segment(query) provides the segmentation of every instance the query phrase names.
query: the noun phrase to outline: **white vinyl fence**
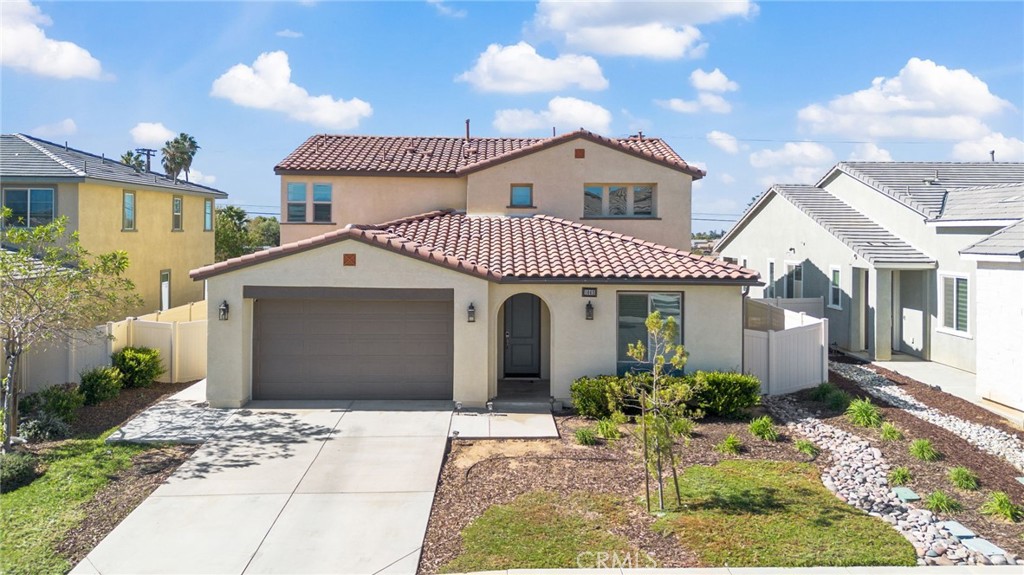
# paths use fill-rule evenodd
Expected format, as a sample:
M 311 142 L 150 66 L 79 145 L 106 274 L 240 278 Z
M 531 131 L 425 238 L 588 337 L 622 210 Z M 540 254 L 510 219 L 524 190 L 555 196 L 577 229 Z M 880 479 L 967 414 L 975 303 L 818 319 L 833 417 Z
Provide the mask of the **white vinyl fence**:
M 798 313 L 773 306 L 765 301 L 747 300 L 747 319 L 744 330 L 744 371 L 758 377 L 762 384 L 762 393 L 770 395 L 782 395 L 815 386 L 828 380 L 828 320 L 811 317 L 805 313 Z
M 165 373 L 156 379 L 160 382 L 186 382 L 206 378 L 207 337 L 204 301 L 202 306 L 190 304 L 159 313 L 161 321 L 131 318 L 96 327 L 96 337 L 87 343 L 50 342 L 31 349 L 21 358 L 18 377 L 23 393 L 32 393 L 56 384 L 80 383 L 80 373 L 96 367 L 111 365 L 111 355 L 125 347 L 151 347 L 159 350 Z M 168 320 L 163 322 L 163 318 L 186 318 L 186 321 Z M 153 318 L 159 314 L 149 314 L 146 318 Z

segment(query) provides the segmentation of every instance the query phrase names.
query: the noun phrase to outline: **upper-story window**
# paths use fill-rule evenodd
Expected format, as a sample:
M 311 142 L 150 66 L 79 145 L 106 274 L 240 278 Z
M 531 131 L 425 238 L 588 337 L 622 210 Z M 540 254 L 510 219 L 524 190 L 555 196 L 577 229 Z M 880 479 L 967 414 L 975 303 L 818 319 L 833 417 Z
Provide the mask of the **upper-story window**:
M 136 231 L 136 215 L 135 192 L 131 191 L 124 191 L 123 194 L 122 219 L 122 231 Z
M 655 217 L 654 205 L 655 186 L 651 184 L 613 184 L 603 185 L 594 184 L 584 186 L 584 217 Z
M 510 190 L 510 200 L 509 207 L 533 207 L 533 184 L 512 184 Z
M 204 231 L 213 231 L 214 211 L 214 201 L 211 199 L 204 199 Z
M 174 196 L 172 199 L 172 231 L 182 231 L 183 227 L 183 198 L 180 196 Z
M 307 187 L 305 183 L 297 183 L 293 182 L 287 184 L 286 222 L 306 222 L 306 205 Z
M 22 227 L 26 226 L 31 227 L 45 225 L 51 223 L 54 218 L 54 188 L 8 188 L 3 190 L 3 206 L 11 211 L 10 217 L 4 224 Z
M 313 184 L 313 222 L 332 222 L 332 188 L 331 184 Z

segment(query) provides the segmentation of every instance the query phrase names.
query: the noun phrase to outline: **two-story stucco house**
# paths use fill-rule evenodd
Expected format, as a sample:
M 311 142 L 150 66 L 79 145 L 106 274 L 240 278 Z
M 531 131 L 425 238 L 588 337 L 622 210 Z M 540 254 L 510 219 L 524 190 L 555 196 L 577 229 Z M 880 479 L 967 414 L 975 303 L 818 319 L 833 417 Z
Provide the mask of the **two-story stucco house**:
M 175 182 L 160 174 L 140 172 L 115 160 L 21 134 L 0 135 L 0 202 L 12 211 L 12 218 L 2 225 L 39 225 L 62 216 L 67 218 L 69 231 L 77 232 L 82 246 L 94 255 L 122 249 L 128 253 L 130 263 L 127 275 L 134 283 L 144 305 L 130 313 L 137 315 L 204 299 L 204 286 L 188 278 L 189 270 L 214 262 L 214 228 L 215 200 L 228 197 L 222 191 L 182 181 Z
M 625 346 L 647 337 L 643 320 L 655 309 L 679 320 L 690 369 L 741 369 L 742 359 L 742 316 L 744 289 L 759 282 L 755 272 L 689 252 L 691 184 L 705 173 L 689 165 L 661 139 L 641 137 L 611 139 L 580 131 L 545 139 L 340 136 L 319 135 L 309 138 L 275 168 L 281 177 L 283 246 L 192 271 L 193 278 L 209 282 L 208 305 L 228 308 L 227 319 L 209 323 L 209 350 L 208 397 L 213 406 L 238 406 L 252 399 L 350 399 L 375 398 L 448 399 L 478 406 L 499 395 L 506 381 L 525 382 L 534 397 L 567 399 L 571 382 L 582 375 L 623 372 L 632 365 Z
M 978 395 L 1024 410 L 1024 264 L 1019 222 L 1024 218 L 1024 163 L 845 162 L 834 167 L 814 186 L 775 185 L 758 198 L 716 247 L 723 257 L 759 271 L 766 285 L 751 292 L 754 297 L 823 297 L 830 328 L 830 341 L 842 349 L 866 353 L 873 360 L 888 360 L 895 351 L 976 373 Z

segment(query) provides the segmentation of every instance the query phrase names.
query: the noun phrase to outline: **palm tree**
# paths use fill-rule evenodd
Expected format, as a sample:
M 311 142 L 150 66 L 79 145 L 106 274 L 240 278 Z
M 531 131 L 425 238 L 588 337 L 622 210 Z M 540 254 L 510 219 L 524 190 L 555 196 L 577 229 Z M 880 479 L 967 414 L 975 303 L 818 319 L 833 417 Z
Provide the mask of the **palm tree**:
M 142 154 L 129 149 L 120 158 L 120 162 L 133 168 L 138 172 L 142 172 L 145 167 L 145 162 Z
M 181 151 L 175 140 L 168 140 L 161 150 L 162 158 L 162 164 L 166 175 L 172 178 L 176 184 L 177 178 L 182 169 L 183 164 Z
M 193 136 L 183 132 L 173 139 L 166 142 L 161 152 L 163 156 L 163 165 L 166 173 L 173 178 L 176 183 L 178 174 L 184 171 L 187 183 L 191 164 L 196 153 L 200 148 Z

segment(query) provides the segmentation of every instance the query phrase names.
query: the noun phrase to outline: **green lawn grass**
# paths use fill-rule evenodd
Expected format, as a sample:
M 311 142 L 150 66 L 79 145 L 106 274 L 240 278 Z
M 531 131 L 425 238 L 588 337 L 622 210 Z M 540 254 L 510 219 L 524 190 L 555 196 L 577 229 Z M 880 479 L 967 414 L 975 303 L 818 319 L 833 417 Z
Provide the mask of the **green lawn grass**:
M 130 465 L 133 456 L 152 447 L 127 445 L 108 445 L 104 443 L 105 434 L 98 439 L 73 439 L 45 453 L 43 460 L 48 467 L 46 473 L 31 484 L 9 493 L 0 495 L 0 572 L 11 575 L 67 572 L 72 566 L 54 550 L 54 546 L 61 541 L 69 530 L 80 524 L 84 517 L 81 506 L 110 481 L 109 477 Z
M 622 556 L 636 552 L 625 539 L 610 532 L 607 527 L 627 521 L 627 507 L 636 504 L 611 495 L 579 493 L 567 498 L 554 493 L 537 491 L 521 495 L 509 504 L 492 506 L 462 531 L 463 551 L 457 558 L 442 567 L 441 572 L 461 572 L 523 568 L 575 568 L 580 566 L 577 562 L 581 554 L 601 552 L 618 553 Z M 594 555 L 584 555 L 585 560 Z
M 682 501 L 680 509 L 659 520 L 655 526 L 675 535 L 684 546 L 697 553 L 703 564 L 710 566 L 756 566 L 769 567 L 883 565 L 916 565 L 915 551 L 909 542 L 887 524 L 843 503 L 821 485 L 816 468 L 804 463 L 728 460 L 713 466 L 693 466 L 684 470 L 679 479 Z

